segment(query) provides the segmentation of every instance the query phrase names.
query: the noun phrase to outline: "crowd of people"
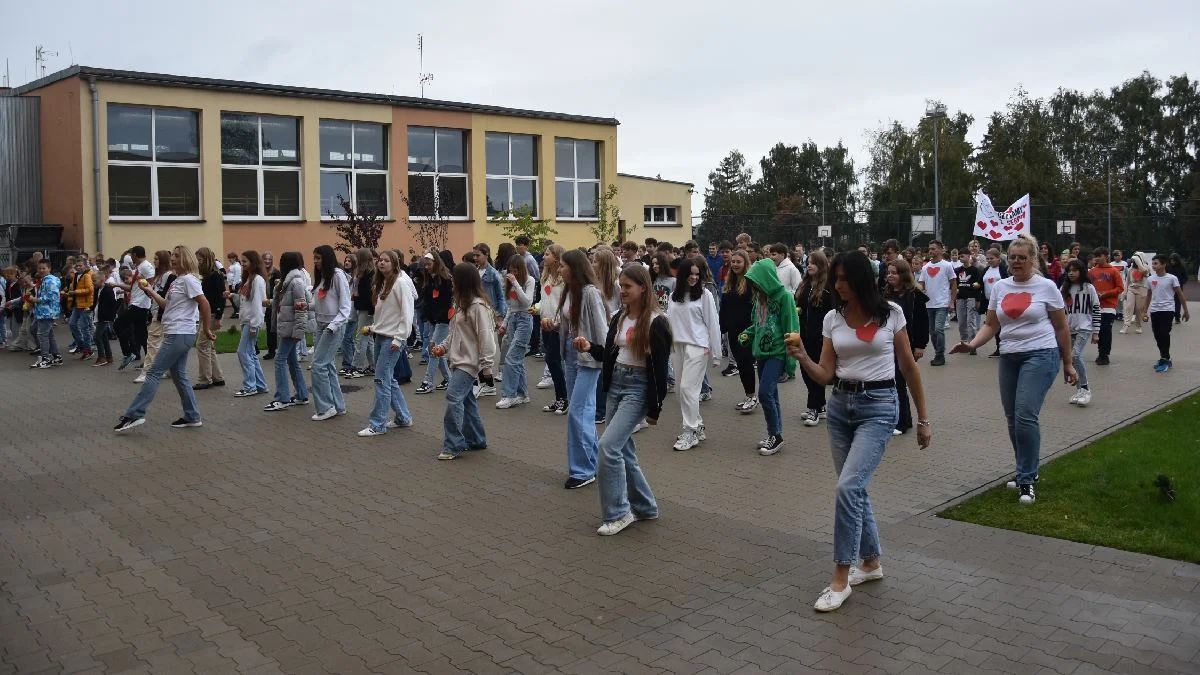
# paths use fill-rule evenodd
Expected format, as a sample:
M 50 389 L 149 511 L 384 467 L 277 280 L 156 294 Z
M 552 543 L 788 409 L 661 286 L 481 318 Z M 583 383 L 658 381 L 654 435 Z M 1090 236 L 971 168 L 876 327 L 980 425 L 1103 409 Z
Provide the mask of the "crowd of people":
M 136 245 L 117 259 L 77 256 L 56 270 L 41 255 L 3 271 L 0 340 L 11 351 L 30 351 L 35 370 L 64 365 L 53 327 L 65 318 L 72 340 L 66 351 L 96 368 L 114 364 L 113 340 L 122 352 L 116 371 L 138 366 L 139 389 L 113 430 L 122 434 L 142 425 L 163 377 L 172 379 L 184 413 L 171 427 L 202 426 L 196 392 L 227 385 L 214 347 L 227 309 L 238 322 L 241 384 L 231 395 L 242 398 L 272 393 L 262 362 L 274 361 L 274 392 L 262 411 L 272 413 L 312 405 L 314 423 L 349 414 L 338 378 L 372 377 L 375 396 L 360 437 L 375 437 L 415 424 L 402 388 L 416 377 L 410 356 L 423 366 L 415 396 L 446 392 L 440 460 L 454 460 L 489 446 L 479 400 L 493 396 L 500 411 L 531 403 L 527 358 L 544 360 L 535 388 L 554 390 L 543 412 L 565 416 L 566 489 L 599 483 L 603 536 L 658 516 L 658 505 L 638 460 L 633 434 L 658 422 L 668 393 L 676 392 L 682 423 L 673 450 L 691 451 L 707 439 L 700 403 L 712 400 L 709 372 L 739 379 L 745 396 L 731 405 L 745 416 L 762 409 L 766 435 L 754 450 L 763 457 L 778 454 L 784 446 L 780 384 L 801 375 L 806 393 L 802 424 L 827 427 L 836 474 L 834 574 L 814 606 L 822 612 L 839 608 L 855 585 L 883 577 L 880 540 L 867 489 L 891 438 L 915 430 L 919 446 L 929 446 L 934 434 L 918 364 L 932 348 L 931 366 L 945 366 L 949 354 L 975 355 L 993 342 L 1000 394 L 1013 450 L 1018 503 L 1034 504 L 1040 454 L 1039 412 L 1062 364 L 1063 380 L 1076 387 L 1069 403 L 1083 407 L 1093 402 L 1083 355 L 1089 344 L 1097 345 L 1096 365 L 1109 366 L 1114 326 L 1140 333 L 1149 322 L 1160 354 L 1153 370 L 1169 371 L 1172 325 L 1191 318 L 1180 288 L 1187 280 L 1180 257 L 1095 249 L 1085 260 L 1077 243 L 1056 257 L 1029 236 L 983 250 L 977 239 L 950 251 L 938 240 L 919 250 L 889 239 L 877 252 L 865 246 L 842 252 L 778 243 L 763 247 L 743 233 L 733 241 L 710 242 L 705 256 L 693 240 L 678 247 L 651 239 L 567 250 L 549 241 L 536 255 L 524 236 L 493 250 L 481 242 L 459 258 L 443 249 L 406 257 L 402 251 L 360 249 L 339 259 L 331 246 L 280 254 L 249 250 L 220 257 L 208 248 L 147 251 Z M 956 321 L 959 340 L 948 348 L 945 332 Z M 188 362 L 195 347 L 198 377 L 192 382 Z

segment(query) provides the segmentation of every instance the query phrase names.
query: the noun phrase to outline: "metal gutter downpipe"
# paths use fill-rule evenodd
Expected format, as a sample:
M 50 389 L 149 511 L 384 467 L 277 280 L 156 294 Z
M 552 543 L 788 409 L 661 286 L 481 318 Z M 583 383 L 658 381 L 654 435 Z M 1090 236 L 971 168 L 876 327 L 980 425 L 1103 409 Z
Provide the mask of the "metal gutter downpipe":
M 102 220 L 100 139 L 99 135 L 100 127 L 100 106 L 96 78 L 93 74 L 88 80 L 92 106 L 93 176 L 93 206 L 95 222 L 95 252 L 103 252 L 103 229 Z

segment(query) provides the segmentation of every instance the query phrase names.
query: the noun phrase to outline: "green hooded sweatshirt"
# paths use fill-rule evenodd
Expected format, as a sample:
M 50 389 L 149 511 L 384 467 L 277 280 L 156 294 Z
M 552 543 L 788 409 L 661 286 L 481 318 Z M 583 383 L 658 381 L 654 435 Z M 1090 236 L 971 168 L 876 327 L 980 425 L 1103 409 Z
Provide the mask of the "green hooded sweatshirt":
M 781 283 L 774 262 L 769 259 L 762 259 L 753 264 L 746 274 L 746 278 L 763 291 L 768 301 L 764 307 L 756 293 L 752 311 L 751 324 L 741 335 L 751 344 L 754 358 L 758 360 L 773 358 L 786 359 L 785 333 L 799 332 L 799 322 L 793 297 Z

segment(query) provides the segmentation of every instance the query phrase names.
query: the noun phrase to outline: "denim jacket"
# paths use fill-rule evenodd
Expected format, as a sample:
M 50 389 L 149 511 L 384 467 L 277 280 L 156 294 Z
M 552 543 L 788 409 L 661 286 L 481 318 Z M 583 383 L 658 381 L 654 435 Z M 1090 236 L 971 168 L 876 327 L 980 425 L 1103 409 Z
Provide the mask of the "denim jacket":
M 488 299 L 491 304 L 494 313 L 496 317 L 504 317 L 507 311 L 506 303 L 503 291 L 503 278 L 495 268 L 490 264 L 481 271 L 481 281 Z

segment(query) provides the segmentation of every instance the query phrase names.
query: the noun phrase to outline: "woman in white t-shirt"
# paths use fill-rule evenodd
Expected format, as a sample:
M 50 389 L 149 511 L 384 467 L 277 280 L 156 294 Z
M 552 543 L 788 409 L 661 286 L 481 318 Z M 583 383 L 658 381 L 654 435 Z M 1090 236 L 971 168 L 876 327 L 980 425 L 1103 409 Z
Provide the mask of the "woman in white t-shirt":
M 1007 420 L 1009 435 L 1015 454 L 1016 476 L 1007 486 L 1020 491 L 1019 503 L 1034 504 L 1040 457 L 1040 436 L 1039 416 L 1044 400 L 1057 375 L 1060 360 L 1067 384 L 1075 386 L 1079 378 L 1072 362 L 1073 352 L 1063 296 L 1053 281 L 1036 273 L 1038 244 L 1032 236 L 1021 235 L 1010 244 L 1008 252 L 1009 268 L 1013 276 L 993 283 L 989 296 L 989 306 L 984 326 L 970 342 L 959 342 L 950 353 L 963 353 L 984 344 L 999 331 L 1004 332 L 1000 350 L 999 382 L 1001 401 Z
M 147 370 L 145 381 L 129 407 L 120 418 L 113 430 L 120 433 L 141 425 L 148 407 L 153 400 L 163 375 L 169 369 L 183 407 L 183 417 L 170 424 L 176 428 L 198 427 L 202 425 L 193 389 L 187 374 L 188 355 L 196 341 L 198 320 L 207 340 L 216 340 L 211 325 L 210 305 L 203 293 L 195 255 L 186 246 L 176 246 L 170 255 L 170 266 L 176 277 L 161 295 L 147 283 L 141 287 L 164 312 L 160 320 L 163 330 L 163 338 L 154 360 Z
M 834 547 L 835 569 L 830 585 L 822 592 L 814 606 L 818 611 L 835 611 L 851 593 L 851 586 L 883 577 L 880 559 L 882 548 L 866 487 L 880 462 L 899 416 L 895 369 L 898 363 L 918 411 L 917 430 L 918 444 L 924 449 L 933 437 L 920 375 L 908 338 L 903 309 L 881 297 L 869 259 L 859 251 L 835 255 L 829 271 L 836 295 L 835 309 L 824 316 L 822 349 L 819 363 L 813 361 L 794 334 L 787 335 L 788 352 L 818 384 L 833 384 L 832 396 L 827 404 L 827 424 L 835 468 L 839 475 L 835 501 Z

